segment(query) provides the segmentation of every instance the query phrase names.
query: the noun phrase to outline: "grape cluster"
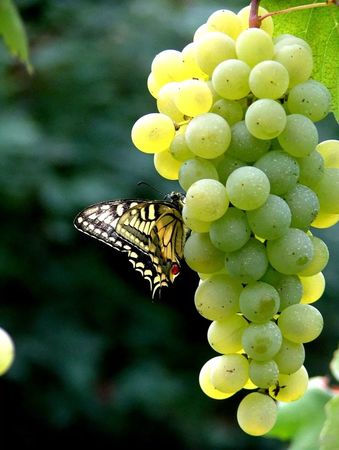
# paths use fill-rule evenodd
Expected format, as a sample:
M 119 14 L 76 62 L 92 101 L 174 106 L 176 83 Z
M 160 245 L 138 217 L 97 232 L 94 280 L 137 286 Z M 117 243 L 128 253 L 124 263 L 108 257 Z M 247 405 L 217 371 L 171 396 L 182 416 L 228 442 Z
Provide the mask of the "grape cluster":
M 303 364 L 305 357 L 304 344 L 316 339 L 322 331 L 323 317 L 312 304 L 321 297 L 326 285 L 322 273 L 329 256 L 326 244 L 311 233 L 310 227 L 323 228 L 336 224 L 339 217 L 339 141 L 318 142 L 318 133 L 315 123 L 325 117 L 330 110 L 331 99 L 328 89 L 318 81 L 311 79 L 313 64 L 312 52 L 307 42 L 295 36 L 281 35 L 273 39 L 273 22 L 271 17 L 264 19 L 261 28 L 248 28 L 249 6 L 236 14 L 227 10 L 216 11 L 196 30 L 193 40 L 182 51 L 165 50 L 154 57 L 148 81 L 149 92 L 156 98 L 158 112 L 141 117 L 132 128 L 132 141 L 140 151 L 154 154 L 154 165 L 159 174 L 167 179 L 177 180 L 187 194 L 182 213 L 184 221 L 192 232 L 185 245 L 184 254 L 187 264 L 200 275 L 200 283 L 195 294 L 195 305 L 200 315 L 211 321 L 207 335 L 209 344 L 219 355 L 212 358 L 201 369 L 199 380 L 202 391 L 213 399 L 225 399 L 242 389 L 253 390 L 240 401 L 237 416 L 240 427 L 250 435 L 262 435 L 269 431 L 275 423 L 277 411 L 276 400 L 287 402 L 296 400 L 304 394 L 308 383 L 308 374 Z M 260 16 L 267 11 L 260 7 Z

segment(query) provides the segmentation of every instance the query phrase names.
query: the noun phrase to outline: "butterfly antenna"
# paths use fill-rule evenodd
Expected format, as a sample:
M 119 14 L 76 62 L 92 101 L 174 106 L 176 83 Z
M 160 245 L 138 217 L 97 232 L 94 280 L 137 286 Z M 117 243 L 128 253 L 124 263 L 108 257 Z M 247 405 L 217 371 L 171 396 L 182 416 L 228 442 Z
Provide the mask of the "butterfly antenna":
M 140 181 L 136 184 L 139 186 L 144 185 L 148 187 L 162 196 L 165 196 L 165 194 L 161 191 L 156 188 L 147 182 L 145 181 Z

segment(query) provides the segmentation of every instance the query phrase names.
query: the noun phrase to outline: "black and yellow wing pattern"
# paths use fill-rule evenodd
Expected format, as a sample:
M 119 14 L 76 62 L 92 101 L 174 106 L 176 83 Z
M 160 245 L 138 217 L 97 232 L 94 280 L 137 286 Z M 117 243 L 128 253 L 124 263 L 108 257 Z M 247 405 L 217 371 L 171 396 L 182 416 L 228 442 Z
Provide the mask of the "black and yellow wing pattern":
M 180 272 L 184 245 L 190 231 L 184 224 L 181 213 L 184 200 L 184 194 L 174 192 L 165 197 L 165 201 L 131 200 L 116 200 L 98 203 L 90 206 L 78 214 L 73 223 L 78 230 L 107 244 L 119 251 L 127 253 L 129 259 L 135 270 L 140 272 L 143 277 L 149 281 L 153 299 L 158 289 L 160 295 L 162 287 L 168 287 Z

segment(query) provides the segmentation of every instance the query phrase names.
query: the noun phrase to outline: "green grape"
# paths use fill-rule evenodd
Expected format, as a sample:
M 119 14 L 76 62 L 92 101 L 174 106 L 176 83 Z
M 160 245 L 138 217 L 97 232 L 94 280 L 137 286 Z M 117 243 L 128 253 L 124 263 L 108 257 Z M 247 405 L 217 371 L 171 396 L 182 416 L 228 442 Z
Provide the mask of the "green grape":
M 279 371 L 277 363 L 273 360 L 265 361 L 261 361 L 251 360 L 249 366 L 249 375 L 252 382 L 257 386 L 261 388 L 266 389 L 273 385 L 278 381 Z
M 253 436 L 260 436 L 269 432 L 273 427 L 276 421 L 277 415 L 277 406 L 274 400 L 267 395 L 257 392 L 252 392 L 242 399 L 238 406 L 237 415 L 237 421 L 242 430 L 246 433 Z
M 313 246 L 310 238 L 306 233 L 299 229 L 291 228 L 282 236 L 274 240 L 267 241 L 267 255 L 270 263 L 277 271 L 288 275 L 295 274 L 306 268 L 313 258 Z
M 273 58 L 274 48 L 273 42 L 271 38 L 264 30 L 257 28 L 250 28 L 243 31 L 237 38 L 235 47 L 237 56 L 239 59 L 245 62 L 252 67 L 264 60 L 269 60 Z
M 209 111 L 212 105 L 213 101 L 213 97 L 211 92 L 206 82 L 201 80 L 195 79 L 191 79 L 180 82 L 177 89 L 174 93 L 174 98 L 175 104 L 178 109 L 183 115 L 193 117 L 205 113 Z
M 207 24 L 207 28 L 210 32 L 217 31 L 225 33 L 233 39 L 236 39 L 240 33 L 242 28 L 240 19 L 233 11 L 222 9 L 223 10 L 218 10 L 211 14 L 208 19 L 206 23 Z
M 326 140 L 322 142 L 317 145 L 316 149 L 322 157 L 324 162 L 324 166 L 327 168 L 339 168 L 339 140 L 335 140 L 334 139 L 330 140 Z
M 225 274 L 215 274 L 200 283 L 196 291 L 194 300 L 196 308 L 203 317 L 209 320 L 214 320 L 221 321 L 234 316 L 239 309 L 239 296 L 242 290 L 241 282 L 235 278 Z
M 304 343 L 311 342 L 319 336 L 323 327 L 323 319 L 321 313 L 313 306 L 306 304 L 295 304 L 284 309 L 281 313 L 278 319 L 278 325 L 284 338 L 297 343 Z
M 247 7 L 242 8 L 237 14 L 241 22 L 243 30 L 249 28 L 249 24 L 250 6 L 245 6 Z M 274 27 L 273 18 L 270 16 L 264 19 L 261 23 L 261 29 L 268 33 L 271 37 L 273 35 Z M 263 16 L 269 12 L 264 8 L 260 6 L 259 6 L 258 10 L 258 14 L 259 16 Z
M 265 248 L 265 246 L 255 238 L 250 238 L 244 246 L 237 250 L 226 254 L 225 263 L 227 271 L 232 275 L 240 278 L 243 283 L 247 283 L 258 280 L 263 276 L 267 269 L 268 263 Z
M 226 183 L 226 189 L 230 202 L 239 209 L 251 210 L 261 207 L 266 201 L 270 191 L 270 183 L 268 178 L 264 172 L 256 167 L 248 166 L 244 166 L 233 171 L 229 176 Z
M 290 45 L 283 45 L 277 48 L 274 55 L 274 59 L 282 64 L 288 70 L 289 74 L 289 86 L 290 88 L 309 79 L 312 72 L 313 66 L 313 61 L 312 54 L 304 45 L 296 44 L 292 44 Z
M 307 117 L 314 122 L 321 120 L 326 117 L 330 110 L 331 104 L 331 94 L 325 85 L 315 80 L 309 80 L 296 85 L 290 90 L 287 103 L 289 111 L 292 113 L 301 114 Z
M 248 323 L 241 315 L 235 314 L 222 320 L 214 321 L 209 325 L 207 336 L 210 346 L 216 351 L 223 354 L 236 353 L 242 349 L 242 335 L 244 330 L 248 325 Z
M 148 90 L 153 97 L 157 99 L 158 93 L 161 87 L 157 82 L 155 79 L 154 74 L 151 72 L 148 77 L 147 80 L 147 84 Z
M 267 361 L 272 359 L 277 354 L 280 349 L 282 341 L 282 335 L 278 326 L 273 321 L 269 321 L 261 324 L 252 323 L 245 329 L 242 338 L 243 348 L 249 357 L 258 361 Z
M 0 375 L 2 375 L 9 370 L 12 364 L 14 359 L 15 351 L 14 344 L 9 334 L 2 328 L 0 328 Z
M 227 155 L 231 156 L 235 158 L 239 159 L 248 163 L 254 162 L 266 153 L 269 149 L 271 144 L 270 140 L 262 140 L 255 137 L 249 132 L 246 126 L 245 121 L 239 121 L 231 127 L 232 134 L 231 143 L 227 151 Z
M 187 217 L 186 209 L 187 209 L 186 205 L 184 205 L 182 211 L 182 215 L 184 222 L 189 229 L 196 232 L 201 233 L 208 233 L 212 222 L 208 222 L 197 219 L 192 218 L 188 216 Z
M 215 101 L 211 109 L 211 112 L 219 115 L 225 119 L 230 126 L 242 120 L 243 116 L 243 110 L 240 102 L 232 100 L 222 99 L 218 99 L 220 100 Z
M 286 125 L 287 120 L 285 111 L 281 104 L 274 100 L 270 99 L 259 99 L 251 104 L 248 108 L 245 115 L 245 122 L 249 132 L 259 139 L 272 139 L 280 135 Z
M 226 153 L 227 154 L 222 155 L 222 159 L 217 163 L 216 167 L 218 172 L 219 180 L 221 183 L 226 184 L 226 182 L 230 174 L 235 170 L 240 167 L 242 167 L 246 165 L 243 161 L 237 159 L 230 156 Z
M 202 36 L 209 33 L 209 31 L 206 23 L 202 23 L 195 31 L 193 37 L 193 43 L 194 43 L 199 40 Z
M 212 385 L 211 380 L 211 370 L 213 366 L 217 361 L 218 355 L 217 357 L 212 358 L 205 363 L 202 368 L 199 375 L 199 383 L 202 390 L 208 397 L 218 400 L 222 400 L 230 397 L 235 393 L 225 393 L 218 390 Z
M 269 268 L 261 279 L 261 280 L 274 286 L 278 293 L 280 298 L 280 310 L 282 310 L 289 306 L 300 302 L 303 294 L 303 287 L 301 281 L 297 275 L 286 275 L 279 272 L 269 266 Z
M 289 375 L 281 373 L 278 378 L 277 386 L 280 388 L 274 387 L 270 387 L 269 392 L 272 397 L 279 401 L 284 402 L 290 402 L 295 401 L 302 397 L 305 393 L 307 389 L 309 377 L 307 372 L 304 366 L 301 366 L 297 371 Z
M 337 224 L 339 219 L 339 214 L 337 214 L 325 213 L 325 212 L 320 210 L 320 211 L 316 218 L 312 223 L 311 226 L 317 228 L 328 228 Z
M 290 34 L 282 34 L 278 36 L 277 36 L 274 41 L 275 45 L 275 49 L 276 51 L 280 48 L 287 45 L 293 45 L 295 44 L 300 45 L 304 47 L 312 54 L 312 50 L 309 44 L 304 40 L 296 36 L 294 36 Z
M 191 42 L 185 46 L 182 50 L 182 54 L 184 63 L 185 65 L 188 69 L 190 73 L 190 77 L 188 78 L 195 78 L 199 79 L 206 80 L 208 79 L 208 75 L 201 70 L 197 62 L 195 54 L 195 46 L 194 42 Z
M 184 249 L 184 257 L 187 264 L 192 270 L 205 273 L 212 273 L 217 271 L 223 267 L 224 263 L 224 253 L 217 249 L 211 242 L 208 233 L 192 233 L 186 241 Z M 217 318 L 211 318 L 211 320 L 217 320 Z
M 182 162 L 191 159 L 195 157 L 194 153 L 191 152 L 187 145 L 185 138 L 185 134 L 182 132 L 177 132 L 169 148 L 169 151 L 173 157 L 177 160 Z
M 299 182 L 302 184 L 307 186 L 313 189 L 318 183 L 322 177 L 324 173 L 324 161 L 323 157 L 319 151 L 315 150 L 308 155 L 302 158 L 298 158 L 298 162 L 300 170 Z
M 215 90 L 221 97 L 231 100 L 236 100 L 247 96 L 250 91 L 248 79 L 249 81 L 250 67 L 244 62 L 237 59 L 227 59 L 216 66 L 213 72 L 212 79 L 212 83 Z
M 292 215 L 291 223 L 291 227 L 306 230 L 308 229 L 311 223 L 317 215 L 320 207 L 318 198 L 314 191 L 307 187 L 301 184 L 296 184 L 296 186 L 290 190 L 284 195 L 284 199 L 288 205 Z
M 305 351 L 303 343 L 296 343 L 283 338 L 281 347 L 278 353 L 274 356 L 274 360 L 278 367 L 280 373 L 287 374 L 291 374 L 295 372 L 300 369 L 304 362 L 305 358 Z
M 212 223 L 209 231 L 211 242 L 219 249 L 226 252 L 231 252 L 240 249 L 247 242 L 250 237 L 250 230 L 245 212 L 231 206 L 222 217 Z
M 300 301 L 303 304 L 309 304 L 314 302 L 320 299 L 325 289 L 325 279 L 323 274 L 320 272 L 314 275 L 303 277 L 304 276 L 299 276 L 300 281 L 302 285 L 303 291 L 302 297 Z
M 293 156 L 301 158 L 306 156 L 315 150 L 315 148 L 318 143 L 318 132 L 316 127 L 312 121 L 306 117 L 300 114 L 291 114 L 287 116 L 286 126 L 278 137 L 279 143 L 285 151 Z
M 275 239 L 285 234 L 291 223 L 291 212 L 289 207 L 285 200 L 278 196 L 270 193 L 265 203 L 260 207 L 254 210 L 248 211 L 246 212 L 249 224 L 255 235 L 265 239 Z
M 236 392 L 243 388 L 249 377 L 249 364 L 247 358 L 240 354 L 229 354 L 227 355 L 220 355 L 211 368 L 211 382 L 214 387 L 222 392 L 231 393 Z
M 292 157 L 283 151 L 279 150 L 272 150 L 255 162 L 254 166 L 263 171 L 268 177 L 270 184 L 270 194 L 280 195 L 284 194 L 295 186 L 298 180 L 300 171 L 297 161 Z
M 179 123 L 185 120 L 184 114 L 178 109 L 174 101 L 174 97 L 179 88 L 179 82 L 171 82 L 162 86 L 158 92 L 157 99 L 157 107 L 159 112 L 165 114 L 171 118 L 175 122 Z
M 172 119 L 163 113 L 152 113 L 143 116 L 138 119 L 132 127 L 131 136 L 134 145 L 141 151 L 147 153 L 156 153 L 168 149 L 175 135 L 175 128 Z
M 208 32 L 195 41 L 196 57 L 197 62 L 202 71 L 211 76 L 217 65 L 222 61 L 236 57 L 234 40 L 222 32 L 217 31 L 215 32 Z
M 283 96 L 288 89 L 289 81 L 289 75 L 287 69 L 277 61 L 269 60 L 267 61 L 263 61 L 254 66 L 249 76 L 249 83 L 250 89 L 255 96 L 259 98 L 277 99 Z
M 218 180 L 218 172 L 213 163 L 205 159 L 197 157 L 186 161 L 181 165 L 179 173 L 179 182 L 182 188 L 187 191 L 192 184 L 196 181 L 203 179 L 211 179 Z
M 186 194 L 187 215 L 193 218 L 206 221 L 214 221 L 221 217 L 226 212 L 229 203 L 227 195 L 226 188 L 219 181 L 210 179 L 203 179 L 195 182 L 190 186 Z
M 240 295 L 239 301 L 240 311 L 249 321 L 256 323 L 264 323 L 273 318 L 278 311 L 279 310 L 280 302 L 279 294 L 275 288 L 269 284 L 258 280 L 257 282 L 249 283 L 243 290 Z
M 231 130 L 227 122 L 219 115 L 212 113 L 205 113 L 193 118 L 189 123 L 186 129 L 185 136 L 187 144 L 191 151 L 196 155 L 204 158 L 211 159 L 215 158 L 223 154 L 227 149 L 231 140 Z
M 325 168 L 323 176 L 319 182 L 314 188 L 319 200 L 320 204 L 320 208 L 323 212 L 335 214 L 339 214 L 339 168 Z
M 188 69 L 183 60 L 183 56 L 180 51 L 169 49 L 159 52 L 154 58 L 152 62 L 151 68 L 154 78 L 159 86 L 162 86 L 167 83 L 175 81 L 181 81 L 186 79 L 190 77 L 190 73 Z
M 166 150 L 161 152 L 154 154 L 154 164 L 155 168 L 160 175 L 165 178 L 171 180 L 178 180 L 179 174 L 179 170 L 181 166 L 182 162 L 175 159 L 169 151 Z

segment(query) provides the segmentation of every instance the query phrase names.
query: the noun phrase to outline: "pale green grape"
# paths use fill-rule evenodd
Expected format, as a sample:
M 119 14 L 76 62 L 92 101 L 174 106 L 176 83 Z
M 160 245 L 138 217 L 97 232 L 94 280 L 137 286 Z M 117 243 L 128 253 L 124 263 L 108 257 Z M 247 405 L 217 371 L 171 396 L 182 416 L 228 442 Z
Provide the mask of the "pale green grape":
M 217 357 L 212 358 L 205 363 L 201 369 L 199 376 L 199 383 L 202 390 L 208 397 L 218 400 L 222 400 L 230 397 L 235 393 L 225 393 L 218 390 L 212 385 L 211 380 L 211 370 L 213 366 L 217 361 L 218 355 Z
M 268 263 L 265 248 L 265 246 L 255 238 L 250 238 L 245 245 L 238 250 L 226 254 L 225 263 L 227 271 L 232 275 L 240 278 L 243 283 L 247 283 L 258 280 L 263 276 L 267 269 Z
M 191 42 L 185 46 L 182 50 L 182 54 L 184 63 L 188 69 L 190 73 L 190 78 L 196 78 L 204 80 L 208 80 L 208 75 L 201 70 L 197 62 L 195 52 L 195 42 Z
M 237 14 L 241 22 L 243 30 L 249 28 L 249 22 L 250 6 L 245 6 L 247 7 L 242 8 Z M 261 29 L 265 31 L 271 36 L 273 35 L 274 27 L 274 25 L 273 20 L 271 16 L 269 16 L 262 21 L 261 25 Z M 259 16 L 263 16 L 269 12 L 264 8 L 260 6 L 259 6 L 258 10 L 258 14 Z
M 323 274 L 324 273 L 320 272 L 314 275 L 304 277 L 299 275 L 299 278 L 303 288 L 303 294 L 301 300 L 301 304 L 309 304 L 314 302 L 320 299 L 325 289 L 325 279 Z
M 206 221 L 211 221 L 216 220 L 222 216 L 226 212 L 229 203 L 227 195 L 226 188 L 219 181 L 210 179 L 203 179 L 195 182 L 190 186 L 186 194 L 187 215 L 193 218 Z
M 245 212 L 231 206 L 222 217 L 212 223 L 209 230 L 211 241 L 218 249 L 227 252 L 231 252 L 239 249 L 247 242 L 250 237 L 250 230 Z
M 211 112 L 219 115 L 225 119 L 230 126 L 242 120 L 243 116 L 243 110 L 240 102 L 231 100 L 224 99 L 220 99 L 215 101 L 211 109 Z
M 286 125 L 287 120 L 285 111 L 281 104 L 274 100 L 270 99 L 259 99 L 251 104 L 248 108 L 245 115 L 245 122 L 249 132 L 259 139 L 272 139 L 280 135 Z
M 218 172 L 219 180 L 221 183 L 225 184 L 230 174 L 235 170 L 240 167 L 242 167 L 246 165 L 244 162 L 238 159 L 234 158 L 230 156 L 226 153 L 227 154 L 222 155 L 222 159 L 217 163 L 216 167 Z
M 280 372 L 284 374 L 291 374 L 295 372 L 300 369 L 304 362 L 305 358 L 305 351 L 303 343 L 296 343 L 283 338 L 281 347 L 278 353 L 274 356 L 274 360 L 277 364 Z
M 334 214 L 339 214 L 339 168 L 325 168 L 323 177 L 321 179 L 314 189 L 318 197 L 320 203 L 320 207 L 321 211 Z
M 295 186 L 298 180 L 300 171 L 297 161 L 292 157 L 283 151 L 279 150 L 272 150 L 264 155 L 253 165 L 263 171 L 268 177 L 270 184 L 270 194 L 282 195 Z
M 320 207 L 318 198 L 314 191 L 307 187 L 301 184 L 297 183 L 295 187 L 290 190 L 284 195 L 284 199 L 288 205 L 290 209 L 292 216 L 291 223 L 291 227 L 307 230 L 312 222 L 315 218 L 319 212 Z
M 210 33 L 207 27 L 207 23 L 202 23 L 195 31 L 193 37 L 193 43 L 196 43 L 200 38 L 206 34 Z
M 169 151 L 174 158 L 179 161 L 186 161 L 195 157 L 194 153 L 190 150 L 186 143 L 185 134 L 182 132 L 177 132 L 171 143 L 170 148 L 169 146 Z
M 275 239 L 283 235 L 289 227 L 291 223 L 291 212 L 287 203 L 280 197 L 276 195 L 270 194 L 269 195 L 265 203 L 260 207 L 254 210 L 248 211 L 246 212 L 249 224 L 255 235 L 265 239 Z
M 13 341 L 9 334 L 2 328 L 0 328 L 0 375 L 2 375 L 9 370 L 14 360 L 15 350 Z
M 181 81 L 186 79 L 190 77 L 190 73 L 187 66 L 184 63 L 183 57 L 182 53 L 176 50 L 169 49 L 160 52 L 153 59 L 151 67 L 151 71 L 158 85 L 162 86 L 167 83 L 175 81 Z
M 309 44 L 304 40 L 296 36 L 294 36 L 290 34 L 281 34 L 274 39 L 275 47 L 276 52 L 279 48 L 280 48 L 287 45 L 292 45 L 297 44 L 302 46 L 306 48 L 312 54 L 312 50 Z
M 261 361 L 251 360 L 249 366 L 249 375 L 252 382 L 257 386 L 261 388 L 266 389 L 273 385 L 275 385 L 278 380 L 279 373 L 279 369 L 277 363 L 273 360 L 265 361 Z
M 235 314 L 222 320 L 214 321 L 209 325 L 207 336 L 210 346 L 216 351 L 223 354 L 235 353 L 242 349 L 242 335 L 244 330 L 248 325 L 248 323 L 241 315 Z
M 235 40 L 240 33 L 242 28 L 240 18 L 232 11 L 223 9 L 216 11 L 210 15 L 207 21 L 207 27 L 209 31 L 219 31 L 224 33 L 231 37 Z
M 283 45 L 277 48 L 274 55 L 274 59 L 282 64 L 288 70 L 289 74 L 289 86 L 290 88 L 309 79 L 312 72 L 313 66 L 313 59 L 312 54 L 304 45 L 296 44 L 292 44 L 290 45 Z
M 278 140 L 280 144 L 285 151 L 293 156 L 301 158 L 306 156 L 315 150 L 318 143 L 318 132 L 316 127 L 310 119 L 300 114 L 291 114 L 287 116 L 286 126 L 278 137 Z
M 139 118 L 132 127 L 131 136 L 134 145 L 143 152 L 148 153 L 156 153 L 168 149 L 175 135 L 175 128 L 172 120 L 167 115 L 160 113 L 150 113 Z
M 229 354 L 227 355 L 220 355 L 211 368 L 211 382 L 214 387 L 222 392 L 231 393 L 236 392 L 243 388 L 249 377 L 249 363 L 245 356 L 238 354 Z
M 193 270 L 198 271 L 196 272 L 211 273 L 216 272 L 222 268 L 224 264 L 224 253 L 217 249 L 211 242 L 208 233 L 192 233 L 186 241 L 184 249 L 184 255 L 187 265 Z M 219 317 L 213 318 L 210 320 L 217 320 Z
M 277 415 L 277 406 L 274 400 L 267 395 L 257 392 L 252 392 L 242 399 L 238 406 L 237 415 L 237 421 L 242 430 L 246 433 L 253 436 L 260 436 L 269 432 L 273 427 L 276 421 Z
M 231 129 L 225 119 L 218 115 L 213 113 L 205 113 L 193 118 L 189 123 L 186 129 L 185 136 L 187 144 L 191 151 L 198 156 L 209 159 L 215 158 L 223 154 L 227 149 L 231 140 Z
M 218 172 L 213 163 L 205 159 L 197 157 L 186 161 L 181 165 L 179 173 L 179 182 L 182 188 L 187 191 L 192 184 L 196 181 L 203 179 L 211 179 L 218 180 Z
M 258 280 L 257 282 L 249 283 L 243 290 L 240 295 L 239 301 L 240 311 L 249 321 L 256 323 L 264 323 L 273 318 L 278 311 L 279 310 L 280 302 L 279 294 L 275 288 L 269 284 Z
M 291 402 L 297 400 L 302 397 L 305 393 L 307 389 L 309 377 L 306 369 L 303 365 L 297 371 L 289 375 L 281 373 L 278 378 L 278 389 L 275 387 L 270 387 L 269 392 L 272 397 L 279 401 L 284 402 Z
M 231 156 L 237 159 L 239 159 L 248 163 L 254 162 L 266 153 L 269 149 L 271 144 L 270 140 L 265 140 L 259 139 L 253 136 L 248 130 L 244 121 L 239 121 L 231 127 L 232 136 L 230 145 L 227 151 L 227 155 Z
M 284 338 L 297 343 L 304 343 L 311 342 L 319 336 L 323 327 L 323 319 L 321 313 L 313 306 L 306 304 L 295 304 L 284 309 L 281 313 L 278 319 L 278 325 Z
M 300 170 L 299 182 L 302 184 L 312 188 L 318 184 L 324 173 L 324 161 L 323 157 L 319 151 L 315 150 L 308 155 L 302 158 L 298 158 L 298 162 Z M 320 144 L 315 148 L 318 148 Z
M 290 90 L 287 103 L 289 111 L 292 113 L 302 114 L 310 119 L 314 122 L 321 120 L 326 117 L 330 110 L 331 104 L 331 94 L 325 85 L 315 80 L 309 80 L 296 85 Z
M 261 280 L 274 286 L 278 293 L 280 298 L 280 310 L 282 310 L 289 306 L 300 302 L 303 294 L 303 287 L 301 281 L 297 275 L 286 275 L 279 272 L 269 266 L 266 272 Z
M 213 97 L 211 92 L 206 82 L 201 80 L 195 79 L 189 79 L 191 80 L 186 80 L 179 83 L 177 88 L 173 94 L 174 98 L 175 104 L 178 109 L 183 115 L 193 117 L 205 113 L 209 111 L 212 105 L 213 101 Z
M 154 164 L 155 168 L 160 175 L 165 178 L 171 180 L 178 180 L 179 174 L 179 170 L 181 166 L 182 162 L 175 159 L 169 151 L 167 150 L 154 154 Z
M 251 323 L 244 331 L 242 339 L 243 347 L 249 357 L 258 361 L 267 361 L 272 359 L 279 351 L 282 343 L 282 335 L 278 326 L 274 322 L 270 321 L 262 324 Z
M 178 109 L 174 101 L 174 98 L 179 88 L 179 82 L 171 82 L 162 86 L 158 92 L 157 99 L 157 107 L 159 112 L 165 114 L 170 117 L 173 121 L 178 123 L 183 122 L 185 118 L 183 113 Z
M 197 62 L 202 71 L 211 76 L 216 66 L 222 61 L 236 57 L 234 40 L 222 32 L 217 31 L 215 32 L 208 32 L 204 34 L 195 41 L 196 55 Z
M 239 209 L 251 210 L 261 207 L 266 201 L 270 191 L 270 183 L 268 178 L 264 172 L 256 167 L 248 166 L 244 166 L 233 171 L 229 176 L 226 183 L 226 189 L 230 202 Z
M 316 149 L 322 157 L 324 162 L 324 166 L 327 168 L 339 168 L 339 140 L 336 140 L 332 139 L 330 140 L 326 140 L 322 142 L 321 142 L 317 145 Z
M 250 28 L 243 31 L 238 37 L 235 45 L 237 57 L 241 60 L 245 62 L 250 66 L 253 67 L 260 62 L 265 60 L 269 60 L 273 58 L 274 48 L 273 42 L 271 37 L 263 29 L 255 28 Z
M 299 229 L 291 228 L 282 236 L 274 240 L 267 241 L 267 254 L 270 264 L 278 271 L 284 274 L 295 274 L 306 268 L 313 258 L 313 246 L 309 236 L 306 233 Z
M 250 92 L 249 81 L 250 67 L 243 61 L 236 59 L 227 59 L 216 66 L 213 72 L 212 79 L 212 83 L 215 90 L 221 97 L 231 100 L 236 100 L 245 97 Z
M 335 214 L 327 213 L 323 211 L 320 210 L 320 211 L 316 218 L 312 223 L 312 227 L 319 228 L 328 228 L 337 224 L 339 219 L 339 214 Z
M 287 70 L 281 63 L 271 60 L 263 61 L 254 66 L 249 76 L 249 83 L 250 89 L 255 96 L 259 98 L 277 99 L 283 96 L 288 89 L 289 81 L 289 75 Z
M 197 310 L 202 316 L 209 320 L 216 320 L 221 321 L 234 316 L 239 309 L 239 296 L 242 290 L 241 282 L 235 278 L 225 274 L 215 274 L 200 283 L 195 293 L 194 301 Z
M 162 85 L 159 85 L 155 79 L 154 74 L 151 72 L 148 77 L 147 80 L 147 84 L 148 90 L 150 93 L 154 98 L 157 98 L 159 90 L 160 90 L 161 86 Z
M 196 232 L 201 233 L 208 233 L 209 230 L 211 225 L 211 222 L 202 221 L 202 220 L 192 218 L 186 215 L 186 205 L 184 205 L 182 211 L 182 215 L 184 222 L 189 229 Z

